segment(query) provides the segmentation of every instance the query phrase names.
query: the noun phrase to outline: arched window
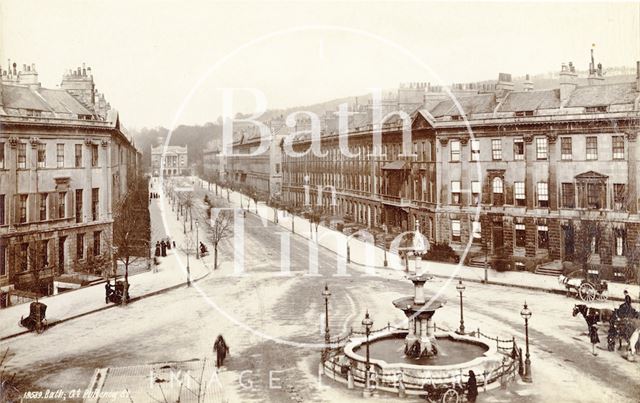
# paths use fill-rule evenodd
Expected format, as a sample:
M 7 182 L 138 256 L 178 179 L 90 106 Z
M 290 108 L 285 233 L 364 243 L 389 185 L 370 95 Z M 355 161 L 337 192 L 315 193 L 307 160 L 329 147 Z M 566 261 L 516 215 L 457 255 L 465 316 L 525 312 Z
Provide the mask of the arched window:
M 492 185 L 494 194 L 502 194 L 503 192 L 503 182 L 501 178 L 499 177 L 495 177 L 493 180 Z

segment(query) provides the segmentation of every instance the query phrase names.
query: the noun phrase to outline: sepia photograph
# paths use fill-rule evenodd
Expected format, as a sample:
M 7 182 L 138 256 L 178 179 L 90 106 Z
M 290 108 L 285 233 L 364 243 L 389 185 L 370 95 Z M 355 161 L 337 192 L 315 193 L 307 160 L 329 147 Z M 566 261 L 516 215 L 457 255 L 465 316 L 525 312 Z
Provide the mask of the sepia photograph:
M 0 0 L 0 403 L 412 403 L 563 403 L 640 402 L 640 127 L 640 1 L 464 1 Z

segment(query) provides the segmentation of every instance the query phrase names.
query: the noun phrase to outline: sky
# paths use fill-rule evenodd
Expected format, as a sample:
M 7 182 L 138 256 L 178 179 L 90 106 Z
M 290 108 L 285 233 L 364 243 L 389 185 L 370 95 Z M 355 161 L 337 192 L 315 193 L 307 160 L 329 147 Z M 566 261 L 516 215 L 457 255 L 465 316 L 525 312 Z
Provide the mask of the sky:
M 157 0 L 65 1 L 1 0 L 0 5 L 0 66 L 5 69 L 8 57 L 19 65 L 35 63 L 43 87 L 56 88 L 65 70 L 86 63 L 93 71 L 97 88 L 120 113 L 122 122 L 130 128 L 200 124 L 216 120 L 221 114 L 252 113 L 259 104 L 260 93 L 267 108 L 302 106 L 345 96 L 365 94 L 373 88 L 396 88 L 400 82 L 430 82 L 437 85 L 497 78 L 499 71 L 519 76 L 560 70 L 561 63 L 573 61 L 579 70 L 587 69 L 591 44 L 595 44 L 596 61 L 606 66 L 633 66 L 640 57 L 640 3 L 561 3 L 365 2 L 246 2 Z M 232 106 L 225 109 L 224 94 L 232 94 Z

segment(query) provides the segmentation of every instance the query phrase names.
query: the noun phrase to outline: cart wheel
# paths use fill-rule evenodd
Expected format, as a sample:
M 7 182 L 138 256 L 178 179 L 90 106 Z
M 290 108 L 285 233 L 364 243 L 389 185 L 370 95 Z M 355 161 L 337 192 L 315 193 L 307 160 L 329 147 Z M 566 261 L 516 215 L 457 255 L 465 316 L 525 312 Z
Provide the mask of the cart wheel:
M 597 293 L 595 289 L 592 284 L 586 283 L 585 283 L 580 286 L 579 291 L 579 295 L 582 300 L 587 302 L 591 302 L 595 300 Z
M 599 300 L 603 301 L 607 301 L 608 297 L 608 290 L 602 290 L 598 297 L 599 297 Z
M 454 389 L 448 389 L 444 394 L 441 401 L 443 403 L 458 403 L 459 401 L 459 396 L 458 392 Z

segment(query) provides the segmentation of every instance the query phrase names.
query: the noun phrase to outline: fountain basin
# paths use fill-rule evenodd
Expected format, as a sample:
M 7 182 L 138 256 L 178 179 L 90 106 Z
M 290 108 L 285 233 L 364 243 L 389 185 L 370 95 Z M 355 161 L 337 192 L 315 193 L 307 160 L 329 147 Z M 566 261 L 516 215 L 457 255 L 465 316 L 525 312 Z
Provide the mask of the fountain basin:
M 437 343 L 442 344 L 444 354 L 416 359 L 406 357 L 403 352 L 404 339 L 408 333 L 408 329 L 391 329 L 377 332 L 369 337 L 370 349 L 370 371 L 374 374 L 375 382 L 380 390 L 397 392 L 401 380 L 407 393 L 423 393 L 424 385 L 443 385 L 461 382 L 466 379 L 469 370 L 473 370 L 480 384 L 494 382 L 504 370 L 503 361 L 504 355 L 499 352 L 496 345 L 472 336 L 458 334 L 454 332 L 438 332 L 434 334 Z M 353 337 L 343 348 L 344 360 L 349 362 L 355 381 L 363 377 L 366 366 L 366 337 Z

